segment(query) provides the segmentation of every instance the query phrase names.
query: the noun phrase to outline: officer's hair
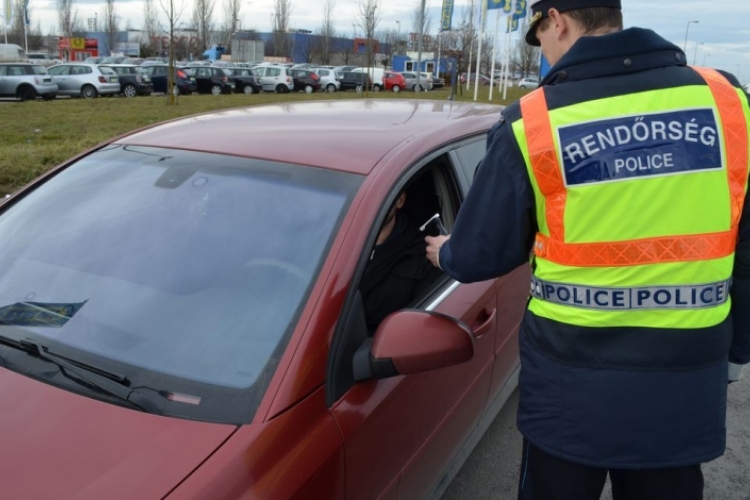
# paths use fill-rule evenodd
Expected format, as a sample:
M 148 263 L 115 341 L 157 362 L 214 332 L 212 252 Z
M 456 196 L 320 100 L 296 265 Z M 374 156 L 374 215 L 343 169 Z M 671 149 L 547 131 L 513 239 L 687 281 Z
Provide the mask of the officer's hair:
M 619 31 L 623 29 L 623 23 L 622 12 L 619 8 L 605 7 L 591 7 L 562 12 L 573 19 L 581 28 L 585 34 L 591 34 L 604 29 L 611 31 Z M 538 30 L 542 31 L 546 30 L 551 22 L 551 18 L 547 17 L 541 21 Z

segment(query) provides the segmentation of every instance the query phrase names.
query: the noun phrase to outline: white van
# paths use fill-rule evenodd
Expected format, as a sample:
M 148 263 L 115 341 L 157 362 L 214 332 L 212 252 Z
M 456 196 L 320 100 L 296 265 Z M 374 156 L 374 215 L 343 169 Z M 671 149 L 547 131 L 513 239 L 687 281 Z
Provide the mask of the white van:
M 351 72 L 367 73 L 373 83 L 373 91 L 377 92 L 382 90 L 385 88 L 384 77 L 385 73 L 385 69 L 381 68 L 361 68 L 352 69 Z
M 26 52 L 20 46 L 13 44 L 0 44 L 0 62 L 27 62 L 27 57 Z

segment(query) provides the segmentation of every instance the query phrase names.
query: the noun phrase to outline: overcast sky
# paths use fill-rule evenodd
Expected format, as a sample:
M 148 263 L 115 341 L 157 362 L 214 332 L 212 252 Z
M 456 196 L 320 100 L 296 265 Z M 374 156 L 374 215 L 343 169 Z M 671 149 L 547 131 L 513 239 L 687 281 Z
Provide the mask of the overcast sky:
M 750 80 L 750 1 L 744 0 L 622 0 L 625 25 L 651 28 L 680 47 L 684 46 L 688 25 L 687 61 L 723 69 L 738 75 L 744 84 Z M 420 0 L 380 0 L 380 19 L 379 30 L 400 28 L 402 32 L 411 31 L 413 12 Z M 242 28 L 264 30 L 270 29 L 274 0 L 243 0 L 241 11 Z M 321 23 L 324 0 L 292 0 L 291 27 L 316 31 Z M 40 21 L 44 33 L 57 31 L 56 0 L 30 0 L 32 25 Z M 338 31 L 351 35 L 358 0 L 336 0 L 335 21 Z M 133 28 L 139 29 L 142 21 L 143 0 L 116 0 L 116 10 L 123 20 L 122 27 L 128 20 Z M 85 20 L 98 14 L 100 29 L 104 5 L 104 0 L 74 0 L 78 15 Z M 428 0 L 433 29 L 437 29 L 442 0 Z M 177 5 L 184 4 L 184 12 L 180 20 L 189 21 L 193 0 L 174 0 Z M 471 0 L 455 0 L 454 23 L 460 20 L 462 8 Z M 217 23 L 223 21 L 223 0 L 216 0 L 215 15 Z M 159 11 L 160 0 L 153 0 Z

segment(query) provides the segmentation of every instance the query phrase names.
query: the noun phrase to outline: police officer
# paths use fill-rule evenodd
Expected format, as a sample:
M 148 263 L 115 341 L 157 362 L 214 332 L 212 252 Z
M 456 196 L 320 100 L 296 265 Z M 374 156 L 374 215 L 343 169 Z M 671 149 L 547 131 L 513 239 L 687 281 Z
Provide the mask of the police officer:
M 687 67 L 684 52 L 649 29 L 623 29 L 620 0 L 531 0 L 532 16 L 526 42 L 540 48 L 553 67 L 538 89 L 503 110 L 501 121 L 488 133 L 488 149 L 469 194 L 461 208 L 451 237 L 427 237 L 427 257 L 456 280 L 466 283 L 498 277 L 531 260 L 532 277 L 529 302 L 520 333 L 521 365 L 518 426 L 525 439 L 519 487 L 519 499 L 598 500 L 609 473 L 615 500 L 689 500 L 703 498 L 702 464 L 721 456 L 725 450 L 727 382 L 739 379 L 742 366 L 750 361 L 750 209 L 745 201 L 748 173 L 748 102 L 735 77 L 711 69 Z

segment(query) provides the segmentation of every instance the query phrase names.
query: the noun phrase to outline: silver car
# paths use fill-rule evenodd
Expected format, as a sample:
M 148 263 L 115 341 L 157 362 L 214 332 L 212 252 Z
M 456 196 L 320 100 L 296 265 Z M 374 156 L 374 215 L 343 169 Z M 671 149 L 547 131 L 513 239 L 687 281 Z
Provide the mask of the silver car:
M 415 91 L 421 91 L 428 90 L 432 89 L 432 80 L 430 76 L 423 72 L 420 76 L 419 85 L 417 82 L 417 72 L 411 71 L 404 71 L 400 73 L 404 76 L 406 88 Z
M 24 63 L 8 63 L 6 64 L 0 64 L 0 97 L 17 97 L 23 101 L 28 100 L 34 100 L 38 95 L 47 100 L 54 99 L 58 91 L 58 87 L 52 80 L 45 67 L 40 65 Z
M 288 93 L 293 90 L 294 85 L 290 69 L 284 66 L 270 65 L 261 64 L 252 68 L 263 90 L 267 92 Z
M 121 90 L 118 76 L 112 68 L 103 65 L 80 63 L 67 63 L 51 67 L 47 70 L 52 76 L 53 80 L 59 87 L 58 94 L 80 97 L 90 99 L 102 95 L 118 94 Z

